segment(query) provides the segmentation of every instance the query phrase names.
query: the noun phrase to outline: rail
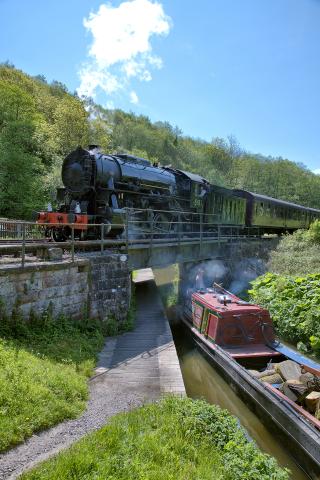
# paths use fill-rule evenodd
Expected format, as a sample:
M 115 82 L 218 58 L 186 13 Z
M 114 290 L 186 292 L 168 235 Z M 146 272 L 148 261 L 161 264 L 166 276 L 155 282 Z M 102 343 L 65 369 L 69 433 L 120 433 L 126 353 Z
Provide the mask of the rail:
M 34 222 L 7 220 L 0 220 L 0 256 L 21 254 L 21 267 L 25 266 L 28 254 L 39 251 L 45 251 L 54 246 L 59 248 L 68 253 L 74 263 L 76 251 L 90 250 L 95 251 L 100 250 L 102 255 L 106 248 L 118 250 L 128 254 L 132 248 L 147 248 L 151 251 L 158 246 L 177 246 L 198 244 L 201 252 L 204 244 L 215 242 L 219 244 L 223 242 L 235 242 L 242 238 L 262 238 L 262 231 L 257 227 L 247 227 L 242 225 L 220 224 L 217 217 L 211 214 L 203 214 L 179 211 L 154 210 L 146 209 L 127 209 L 122 212 L 122 223 L 82 224 L 80 230 L 80 225 L 76 223 L 70 224 L 39 224 Z M 49 227 L 69 228 L 69 237 L 66 241 L 54 242 L 47 236 Z M 87 239 L 83 239 L 83 231 L 87 232 Z

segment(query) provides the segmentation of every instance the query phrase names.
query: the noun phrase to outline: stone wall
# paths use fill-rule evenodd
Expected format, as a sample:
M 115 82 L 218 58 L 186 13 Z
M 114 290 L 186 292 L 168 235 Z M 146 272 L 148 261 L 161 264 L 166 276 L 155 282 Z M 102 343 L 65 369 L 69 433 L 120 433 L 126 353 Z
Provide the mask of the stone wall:
M 87 255 L 91 265 L 90 274 L 89 304 L 91 316 L 95 317 L 104 318 L 107 314 L 113 316 L 120 322 L 125 320 L 130 306 L 131 290 L 131 276 L 128 267 L 128 259 L 127 255 L 121 254 L 113 254 L 101 255 Z
M 122 322 L 126 317 L 130 305 L 131 285 L 131 279 L 126 255 L 112 254 L 105 253 L 78 257 L 73 264 L 70 260 L 50 262 L 33 262 L 26 265 L 23 270 L 20 265 L 1 265 L 0 270 L 0 299 L 4 306 L 7 314 L 10 315 L 16 306 L 23 315 L 27 319 L 32 310 L 39 315 L 50 307 L 55 317 L 62 313 L 68 317 L 79 318 L 85 315 L 103 318 L 111 316 Z

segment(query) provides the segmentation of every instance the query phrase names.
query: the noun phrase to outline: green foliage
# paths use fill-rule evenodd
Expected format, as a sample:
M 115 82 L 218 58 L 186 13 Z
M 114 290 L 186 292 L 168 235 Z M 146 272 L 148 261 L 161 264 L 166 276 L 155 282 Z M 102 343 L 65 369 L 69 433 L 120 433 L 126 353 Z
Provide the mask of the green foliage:
M 148 117 L 118 110 L 107 110 L 88 99 L 84 101 L 69 93 L 66 86 L 57 80 L 48 84 L 43 76 L 30 77 L 7 63 L 0 65 L 0 172 L 0 216 L 30 218 L 30 211 L 44 206 L 53 197 L 56 187 L 61 185 L 60 170 L 64 156 L 80 144 L 85 147 L 88 143 L 99 144 L 106 153 L 126 152 L 145 157 L 151 161 L 200 174 L 214 184 L 235 188 L 242 188 L 320 209 L 320 176 L 312 173 L 303 166 L 285 159 L 249 154 L 240 148 L 235 138 L 231 136 L 227 140 L 216 138 L 209 142 L 184 136 L 179 128 L 164 122 L 152 123 Z
M 171 266 L 164 269 L 153 269 L 154 276 L 161 299 L 165 309 L 169 309 L 174 306 L 178 303 L 179 277 L 179 268 L 176 264 Z
M 103 345 L 103 336 L 99 325 L 88 321 L 74 322 L 62 316 L 53 321 L 49 310 L 39 317 L 32 313 L 28 322 L 22 319 L 18 307 L 10 317 L 5 316 L 4 302 L 0 302 L 0 432 L 0 451 L 24 440 L 35 431 L 51 426 L 67 418 L 76 417 L 85 407 L 88 395 L 87 378 L 92 372 L 95 362 L 97 353 Z
M 309 229 L 308 234 L 309 238 L 312 243 L 319 244 L 320 246 L 320 220 L 317 220 L 311 224 Z
M 20 71 L 7 65 L 0 65 L 0 216 L 12 218 L 30 219 L 32 211 L 43 207 L 51 197 L 60 181 L 60 169 L 63 156 L 69 151 L 80 144 L 86 144 L 88 140 L 89 125 L 86 111 L 82 102 L 68 93 L 66 87 L 58 82 L 49 85 L 38 77 L 32 78 Z
M 302 351 L 311 350 L 319 355 L 320 353 L 320 312 L 319 308 L 320 300 L 320 273 L 311 274 L 303 277 L 294 277 L 268 273 L 252 281 L 252 288 L 249 292 L 252 300 L 268 309 L 273 319 L 278 335 L 283 338 L 298 345 Z
M 316 221 L 311 225 L 309 230 L 299 230 L 292 234 L 286 235 L 283 237 L 275 250 L 271 252 L 268 267 L 271 272 L 288 275 L 305 275 L 311 273 L 316 273 L 320 271 L 320 222 Z
M 274 459 L 267 455 L 261 453 L 255 445 L 247 441 L 243 430 L 239 428 L 237 420 L 226 411 L 202 401 L 196 401 L 174 397 L 169 397 L 156 404 L 148 405 L 130 412 L 113 417 L 107 426 L 83 439 L 68 450 L 39 466 L 35 469 L 22 475 L 23 480 L 43 480 L 103 478 L 117 480 L 224 480 L 288 480 L 288 472 L 278 467 Z

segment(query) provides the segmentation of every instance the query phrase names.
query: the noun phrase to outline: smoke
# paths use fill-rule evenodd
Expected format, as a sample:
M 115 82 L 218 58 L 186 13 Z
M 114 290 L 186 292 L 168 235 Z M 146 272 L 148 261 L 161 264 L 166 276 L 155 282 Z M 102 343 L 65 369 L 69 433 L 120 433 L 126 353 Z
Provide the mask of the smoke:
M 184 275 L 182 275 L 181 282 L 180 291 L 186 300 L 190 298 L 192 292 L 200 288 L 207 288 L 212 287 L 214 283 L 218 283 L 235 294 L 240 294 L 248 289 L 251 281 L 266 271 L 266 264 L 264 260 L 252 257 L 247 258 L 243 258 L 238 261 L 234 262 L 218 260 L 212 260 L 199 263 L 184 271 Z
M 231 273 L 230 283 L 228 288 L 231 292 L 235 294 L 239 294 L 243 292 L 249 288 L 250 282 L 258 276 L 263 274 L 266 270 L 266 266 L 265 262 L 261 259 L 253 258 L 244 258 L 234 265 L 230 273 Z

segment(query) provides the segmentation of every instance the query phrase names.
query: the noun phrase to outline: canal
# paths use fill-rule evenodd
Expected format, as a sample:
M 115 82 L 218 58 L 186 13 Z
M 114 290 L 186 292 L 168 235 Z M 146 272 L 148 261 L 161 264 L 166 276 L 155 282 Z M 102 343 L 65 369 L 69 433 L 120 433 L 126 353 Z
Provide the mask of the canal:
M 215 369 L 198 350 L 191 338 L 181 325 L 173 324 L 172 331 L 179 358 L 181 369 L 186 390 L 188 396 L 195 399 L 201 398 L 212 404 L 215 404 L 225 409 L 238 418 L 240 423 L 246 430 L 248 435 L 259 447 L 263 451 L 275 457 L 281 466 L 289 468 L 291 472 L 291 480 L 307 480 L 311 478 L 296 464 L 290 453 L 290 447 L 283 445 L 279 439 L 269 431 L 260 420 L 236 394 L 229 385 L 219 374 Z M 161 294 L 161 290 L 167 296 L 170 291 L 171 280 L 176 276 L 176 270 L 173 266 L 172 268 L 154 271 L 155 279 Z M 172 309 L 168 308 L 167 313 L 170 318 Z

